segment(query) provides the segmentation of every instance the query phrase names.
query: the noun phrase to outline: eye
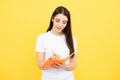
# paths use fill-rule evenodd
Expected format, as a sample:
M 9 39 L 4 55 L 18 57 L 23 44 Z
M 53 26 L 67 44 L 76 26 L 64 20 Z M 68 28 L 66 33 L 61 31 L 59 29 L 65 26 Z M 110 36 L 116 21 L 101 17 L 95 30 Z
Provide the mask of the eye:
M 63 24 L 67 24 L 67 21 L 63 21 Z
M 58 19 L 54 20 L 57 22 L 60 22 L 60 20 Z

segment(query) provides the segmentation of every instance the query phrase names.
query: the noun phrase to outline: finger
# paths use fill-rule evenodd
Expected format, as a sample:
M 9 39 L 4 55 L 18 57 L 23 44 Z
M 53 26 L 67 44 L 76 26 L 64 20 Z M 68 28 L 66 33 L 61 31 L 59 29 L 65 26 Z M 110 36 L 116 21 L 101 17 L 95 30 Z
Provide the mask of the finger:
M 56 57 L 56 59 L 58 59 L 60 58 L 60 55 L 59 55 L 53 51 L 52 50 L 50 51 L 54 54 L 52 55 Z
M 54 60 L 56 59 L 56 57 L 52 55 L 50 58 Z
M 54 62 L 55 65 L 60 66 L 63 64 L 55 63 Z
M 59 66 L 55 64 L 53 64 L 51 65 L 55 68 L 59 68 Z

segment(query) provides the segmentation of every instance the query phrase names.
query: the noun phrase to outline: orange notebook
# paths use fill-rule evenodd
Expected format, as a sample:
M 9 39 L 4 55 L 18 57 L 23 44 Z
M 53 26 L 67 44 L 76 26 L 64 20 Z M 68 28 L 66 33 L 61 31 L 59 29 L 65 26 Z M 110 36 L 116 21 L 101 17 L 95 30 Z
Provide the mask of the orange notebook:
M 44 63 L 43 68 L 45 69 L 52 68 L 52 64 L 56 63 L 61 64 L 62 64 L 71 57 L 74 53 L 71 54 L 67 57 L 64 59 L 56 59 L 54 60 L 50 58 Z

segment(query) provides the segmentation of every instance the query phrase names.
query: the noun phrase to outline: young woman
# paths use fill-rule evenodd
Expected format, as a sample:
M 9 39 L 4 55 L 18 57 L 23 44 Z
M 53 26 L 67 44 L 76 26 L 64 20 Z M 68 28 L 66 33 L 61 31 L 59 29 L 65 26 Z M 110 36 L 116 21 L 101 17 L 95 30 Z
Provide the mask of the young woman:
M 75 69 L 76 65 L 76 52 L 77 54 L 76 47 L 76 41 L 74 37 L 72 36 L 71 25 L 70 13 L 69 12 L 65 7 L 61 6 L 60 6 L 56 8 L 51 17 L 49 28 L 48 27 L 47 32 L 44 33 L 39 35 L 36 42 L 36 50 L 35 48 L 37 58 L 37 62 L 38 66 L 42 71 L 42 76 L 41 80 L 74 80 L 74 79 L 73 75 L 72 70 Z M 43 68 L 44 63 L 50 58 L 52 59 L 56 59 L 58 58 L 63 59 L 70 55 L 70 54 L 74 53 L 75 54 L 71 57 L 63 64 L 54 63 L 51 68 L 46 68 L 48 69 Z

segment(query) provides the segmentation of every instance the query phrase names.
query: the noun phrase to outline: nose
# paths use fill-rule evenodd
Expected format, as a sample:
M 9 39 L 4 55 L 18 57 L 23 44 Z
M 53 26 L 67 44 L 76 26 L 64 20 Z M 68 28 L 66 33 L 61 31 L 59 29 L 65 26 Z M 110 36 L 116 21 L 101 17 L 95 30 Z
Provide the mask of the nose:
M 59 24 L 59 27 L 62 27 L 63 25 L 61 21 Z

